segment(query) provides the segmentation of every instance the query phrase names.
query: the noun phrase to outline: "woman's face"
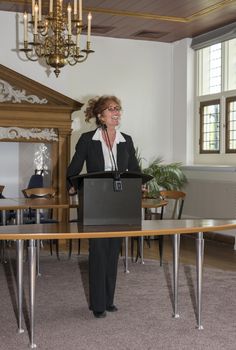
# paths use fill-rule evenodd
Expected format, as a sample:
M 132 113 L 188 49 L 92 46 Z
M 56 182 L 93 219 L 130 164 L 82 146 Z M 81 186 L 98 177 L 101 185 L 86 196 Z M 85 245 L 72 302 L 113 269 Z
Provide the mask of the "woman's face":
M 102 111 L 100 120 L 105 123 L 108 129 L 109 128 L 114 128 L 119 125 L 121 114 L 121 107 L 114 101 L 109 101 L 108 105 L 107 103 L 107 108 Z

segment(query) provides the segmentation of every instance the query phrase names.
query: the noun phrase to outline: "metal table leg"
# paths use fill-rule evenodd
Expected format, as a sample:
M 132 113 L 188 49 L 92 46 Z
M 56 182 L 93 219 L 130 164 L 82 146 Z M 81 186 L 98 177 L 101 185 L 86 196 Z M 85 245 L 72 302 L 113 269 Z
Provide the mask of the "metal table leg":
M 203 327 L 201 324 L 201 318 L 202 298 L 202 275 L 203 265 L 204 247 L 204 243 L 203 234 L 204 233 L 200 232 L 197 234 L 196 245 L 196 258 L 197 278 L 197 328 L 202 331 Z
M 34 342 L 34 333 L 35 313 L 35 294 L 36 274 L 36 253 L 35 240 L 30 240 L 29 243 L 28 253 L 29 257 L 29 288 L 30 308 L 30 348 L 36 348 L 36 344 Z
M 141 264 L 144 264 L 144 253 L 143 255 L 144 249 L 144 238 L 142 235 L 140 238 L 140 252 Z M 146 218 L 146 216 L 147 208 L 142 208 L 142 220 L 145 220 Z
M 173 237 L 173 284 L 174 304 L 174 310 L 173 317 L 175 318 L 179 318 L 178 307 L 178 282 L 179 262 L 179 256 L 180 240 L 180 236 L 179 234 L 175 234 L 171 237 Z
M 125 237 L 125 273 L 129 273 L 128 264 L 128 237 Z
M 23 297 L 23 261 L 24 245 L 24 241 L 22 240 L 17 240 L 16 242 L 17 268 L 17 289 L 18 293 L 17 297 L 18 301 L 18 333 L 23 333 L 24 329 L 22 327 L 22 317 L 23 311 L 22 313 Z M 19 225 L 22 223 L 22 212 L 19 208 L 16 212 L 16 224 Z
M 0 261 L 2 263 L 6 263 L 7 261 L 5 257 L 5 251 L 6 241 L 4 240 L 2 242 L 1 240 L 0 246 L 1 244 L 0 248 L 1 250 Z M 2 225 L 5 226 L 6 224 L 6 210 L 2 210 Z
M 36 242 L 36 246 L 37 250 L 36 251 L 36 255 L 37 259 L 36 260 L 36 264 L 37 276 L 41 276 L 40 269 L 40 262 L 39 264 L 40 258 L 40 240 L 37 240 Z M 40 209 L 36 209 L 36 223 L 39 224 L 40 224 Z
M 17 286 L 18 296 L 17 294 L 18 300 L 18 333 L 23 333 L 24 331 L 24 329 L 22 327 L 22 316 L 23 312 L 22 312 L 23 292 L 23 257 L 24 245 L 24 241 L 22 240 L 18 240 L 16 241 L 17 257 Z

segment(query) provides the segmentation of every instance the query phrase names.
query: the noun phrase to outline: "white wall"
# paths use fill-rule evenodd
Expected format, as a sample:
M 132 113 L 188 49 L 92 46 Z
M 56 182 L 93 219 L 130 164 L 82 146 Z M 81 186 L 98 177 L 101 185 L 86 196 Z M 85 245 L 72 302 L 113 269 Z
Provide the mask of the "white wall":
M 124 113 L 122 119 L 121 130 L 132 135 L 136 147 L 138 147 L 144 159 L 144 165 L 158 156 L 163 158 L 164 162 L 177 161 L 186 161 L 188 157 L 186 155 L 186 115 L 188 107 L 185 100 L 188 92 L 187 80 L 188 68 L 187 62 L 188 58 L 189 42 L 184 40 L 175 45 L 163 43 L 109 38 L 97 37 L 92 37 L 92 48 L 96 52 L 90 56 L 86 62 L 73 67 L 67 66 L 62 69 L 59 78 L 54 77 L 54 72 L 36 62 L 31 62 L 25 59 L 23 54 L 18 51 L 22 46 L 23 30 L 22 17 L 18 14 L 7 12 L 0 12 L 0 32 L 8 35 L 0 35 L 0 63 L 16 71 L 80 102 L 85 103 L 90 97 L 103 94 L 116 94 L 122 101 Z M 74 152 L 74 146 L 81 132 L 94 126 L 85 126 L 83 110 L 74 115 L 75 121 L 74 125 L 79 128 L 73 133 L 72 142 L 72 148 Z
M 194 77 L 194 51 L 190 48 L 191 38 L 173 43 L 173 109 L 172 113 L 173 121 L 172 119 L 173 135 L 173 161 L 180 161 L 184 164 L 191 164 L 193 160 L 193 147 L 194 131 L 193 127 L 194 123 L 194 83 L 193 85 Z

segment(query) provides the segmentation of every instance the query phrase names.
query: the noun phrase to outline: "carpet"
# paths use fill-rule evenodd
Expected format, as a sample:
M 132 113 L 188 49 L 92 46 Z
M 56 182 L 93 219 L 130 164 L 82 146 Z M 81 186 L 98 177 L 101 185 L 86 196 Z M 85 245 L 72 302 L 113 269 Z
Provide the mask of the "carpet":
M 236 293 L 236 273 L 212 269 L 203 269 L 203 299 L 202 322 L 204 330 L 200 331 L 195 328 L 196 320 L 195 267 L 181 265 L 179 275 L 179 319 L 172 318 L 173 303 L 172 286 L 172 265 L 166 262 L 161 268 L 158 261 L 147 260 L 144 265 L 130 263 L 130 274 L 124 274 L 123 262 L 120 258 L 117 283 L 115 303 L 120 310 L 115 313 L 108 313 L 105 319 L 95 319 L 88 307 L 88 262 L 86 256 L 74 257 L 70 260 L 63 259 L 59 261 L 43 252 L 40 259 L 42 276 L 37 279 L 36 301 L 35 340 L 38 349 L 77 350 L 154 350 L 158 349 L 203 350 L 234 350 L 236 346 Z M 15 264 L 15 260 L 12 256 L 6 264 L 0 264 L 0 294 L 1 298 L 0 345 L 0 350 L 21 350 L 29 348 L 28 330 L 29 326 L 28 311 L 28 273 L 27 264 L 24 265 L 25 274 L 24 287 L 24 319 L 23 324 L 25 331 L 22 335 L 17 334 Z

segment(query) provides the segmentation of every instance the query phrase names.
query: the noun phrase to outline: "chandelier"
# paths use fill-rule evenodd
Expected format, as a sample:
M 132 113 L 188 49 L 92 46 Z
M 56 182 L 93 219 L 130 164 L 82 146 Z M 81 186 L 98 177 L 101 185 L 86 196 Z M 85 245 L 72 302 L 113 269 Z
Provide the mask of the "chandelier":
M 63 0 L 49 0 L 49 13 L 45 16 L 42 15 L 42 0 L 32 0 L 32 10 L 31 21 L 26 11 L 24 14 L 24 48 L 20 49 L 30 61 L 38 61 L 38 59 L 44 59 L 47 65 L 55 68 L 54 72 L 57 78 L 61 68 L 68 64 L 72 66 L 78 63 L 84 62 L 87 58 L 89 54 L 95 52 L 90 49 L 91 27 L 91 13 L 88 14 L 87 29 L 87 35 L 86 48 L 81 51 L 80 44 L 80 38 L 82 31 L 87 26 L 83 26 L 82 17 L 82 0 L 73 0 L 73 9 L 69 2 L 66 12 L 63 5 Z M 29 27 L 33 33 L 33 42 L 28 42 L 28 31 Z

